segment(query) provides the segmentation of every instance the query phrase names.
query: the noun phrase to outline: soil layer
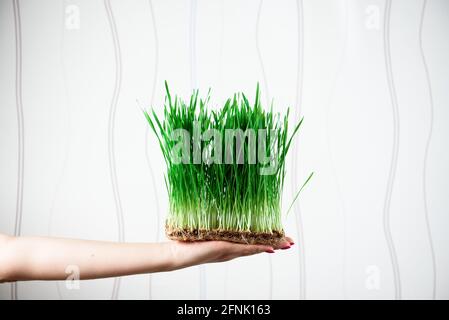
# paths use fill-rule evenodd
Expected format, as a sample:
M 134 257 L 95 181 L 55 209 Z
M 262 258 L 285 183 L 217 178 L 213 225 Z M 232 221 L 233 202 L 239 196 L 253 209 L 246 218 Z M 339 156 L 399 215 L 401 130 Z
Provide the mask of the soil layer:
M 285 235 L 283 230 L 279 231 L 272 231 L 272 233 L 264 232 L 237 231 L 219 230 L 194 230 L 175 228 L 166 225 L 166 234 L 169 239 L 181 241 L 207 241 L 216 240 L 247 244 L 259 244 L 275 246 L 283 240 Z

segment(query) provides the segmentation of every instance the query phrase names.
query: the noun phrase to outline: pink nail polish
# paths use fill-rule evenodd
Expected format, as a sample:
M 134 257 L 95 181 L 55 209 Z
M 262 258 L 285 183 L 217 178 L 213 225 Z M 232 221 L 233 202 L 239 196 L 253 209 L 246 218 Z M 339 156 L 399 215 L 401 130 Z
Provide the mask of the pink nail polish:
M 286 247 L 282 247 L 281 250 L 285 250 L 290 248 L 290 246 L 284 246 Z
M 275 253 L 275 251 L 271 249 L 264 251 L 267 253 Z

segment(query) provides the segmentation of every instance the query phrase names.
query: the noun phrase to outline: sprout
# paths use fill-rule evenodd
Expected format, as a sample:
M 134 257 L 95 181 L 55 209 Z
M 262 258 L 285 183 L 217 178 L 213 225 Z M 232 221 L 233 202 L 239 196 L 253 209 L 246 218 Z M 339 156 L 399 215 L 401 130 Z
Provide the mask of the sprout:
M 284 235 L 281 218 L 281 202 L 285 173 L 285 159 L 292 142 L 302 123 L 302 119 L 293 127 L 292 134 L 288 137 L 288 121 L 289 111 L 282 117 L 271 109 L 267 111 L 261 108 L 259 85 L 257 85 L 255 101 L 252 106 L 243 93 L 234 95 L 232 99 L 228 99 L 220 110 L 215 111 L 208 109 L 209 93 L 204 101 L 198 98 L 198 90 L 194 91 L 188 104 L 176 96 L 172 98 L 166 82 L 166 96 L 164 110 L 164 117 L 160 119 L 154 110 L 144 113 L 157 138 L 167 166 L 165 181 L 169 197 L 170 210 L 166 223 L 167 234 L 171 238 L 187 240 L 208 240 L 219 239 L 239 242 L 264 243 L 267 236 L 278 239 Z M 311 174 L 299 191 L 311 179 Z

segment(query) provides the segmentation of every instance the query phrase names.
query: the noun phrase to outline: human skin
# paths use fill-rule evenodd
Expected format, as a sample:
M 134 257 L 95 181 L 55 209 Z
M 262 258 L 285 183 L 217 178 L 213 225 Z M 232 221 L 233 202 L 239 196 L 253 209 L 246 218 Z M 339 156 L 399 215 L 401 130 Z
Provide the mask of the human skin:
M 67 266 L 76 266 L 79 271 L 80 279 L 94 279 L 148 273 L 171 271 L 201 264 L 227 261 L 239 257 L 248 256 L 265 252 L 273 253 L 277 249 L 288 249 L 293 243 L 292 239 L 287 237 L 276 247 L 261 245 L 249 245 L 218 241 L 185 242 L 173 241 L 158 243 L 124 243 L 48 237 L 13 237 L 0 233 L 0 282 L 5 282 L 29 280 L 64 280 L 69 276 L 66 272 Z

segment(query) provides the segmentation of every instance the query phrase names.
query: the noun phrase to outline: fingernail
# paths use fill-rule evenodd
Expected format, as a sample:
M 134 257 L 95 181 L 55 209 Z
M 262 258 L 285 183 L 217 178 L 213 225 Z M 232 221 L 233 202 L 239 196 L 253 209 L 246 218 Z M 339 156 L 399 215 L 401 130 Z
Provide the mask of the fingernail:
M 276 252 L 272 249 L 268 249 L 270 250 L 267 250 L 264 252 L 269 253 L 274 253 Z
M 294 242 L 290 242 L 290 245 L 294 245 L 295 243 Z
M 290 248 L 290 246 L 285 246 L 281 248 L 281 250 L 285 250 Z

